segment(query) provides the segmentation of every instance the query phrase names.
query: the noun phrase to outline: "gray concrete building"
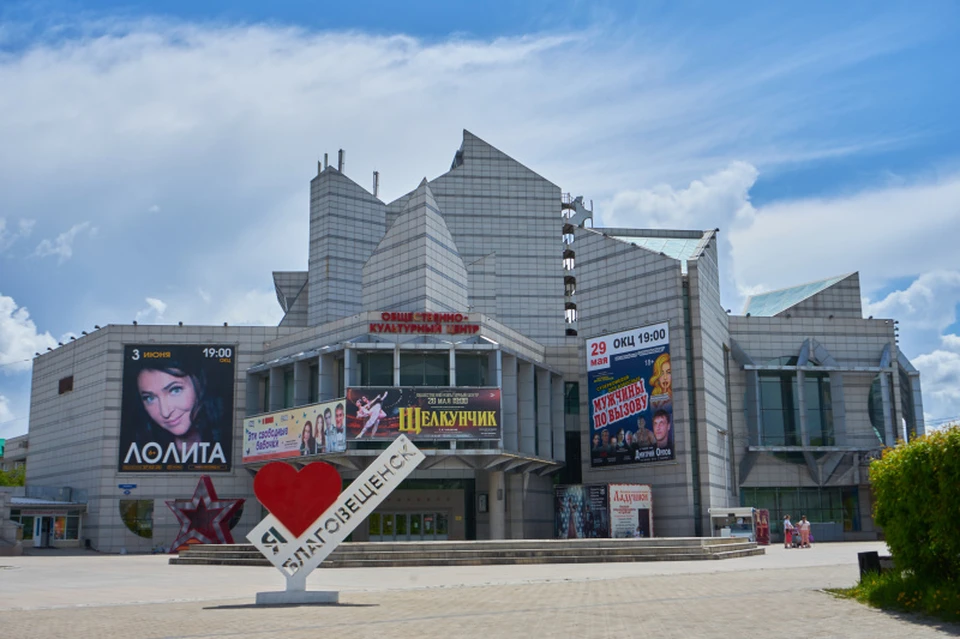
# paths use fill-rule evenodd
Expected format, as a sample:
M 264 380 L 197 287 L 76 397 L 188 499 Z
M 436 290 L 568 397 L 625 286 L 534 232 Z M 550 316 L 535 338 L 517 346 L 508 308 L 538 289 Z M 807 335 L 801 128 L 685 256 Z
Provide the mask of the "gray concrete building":
M 263 516 L 251 489 L 256 471 L 272 459 L 329 462 L 350 482 L 400 432 L 408 432 L 428 459 L 353 535 L 354 540 L 548 538 L 556 536 L 556 485 L 650 484 L 656 536 L 711 535 L 709 509 L 744 505 L 807 516 L 836 538 L 874 537 L 866 465 L 882 446 L 924 432 L 918 374 L 897 349 L 895 320 L 862 318 L 857 274 L 752 297 L 741 316 L 721 307 L 716 231 L 593 228 L 591 210 L 551 182 L 465 130 L 449 171 L 387 204 L 345 174 L 342 152 L 337 165 L 320 165 L 309 190 L 309 258 L 305 271 L 272 273 L 283 318 L 277 327 L 107 325 L 34 359 L 26 491 L 49 504 L 11 503 L 12 518 L 52 517 L 47 543 L 136 553 L 170 545 L 181 525 L 165 501 L 191 498 L 201 475 L 210 475 L 220 499 L 247 499 L 243 512 L 231 522 L 234 538 L 241 539 Z M 616 362 L 628 373 L 592 375 L 587 346 L 630 331 L 650 330 L 657 347 L 623 351 Z M 202 422 L 221 422 L 217 442 L 179 433 Z M 619 426 L 598 427 L 599 394 L 607 394 Z M 206 405 L 219 377 L 227 375 L 230 390 Z M 413 432 L 409 415 L 424 415 L 424 432 Z M 182 414 L 171 408 L 188 396 L 194 407 Z M 274 435 L 269 455 L 252 445 Z M 192 373 L 184 362 L 195 354 L 203 371 Z M 150 368 L 143 358 L 164 360 L 164 368 Z M 132 433 L 145 424 L 153 440 Z M 467 422 L 483 414 L 497 423 Z

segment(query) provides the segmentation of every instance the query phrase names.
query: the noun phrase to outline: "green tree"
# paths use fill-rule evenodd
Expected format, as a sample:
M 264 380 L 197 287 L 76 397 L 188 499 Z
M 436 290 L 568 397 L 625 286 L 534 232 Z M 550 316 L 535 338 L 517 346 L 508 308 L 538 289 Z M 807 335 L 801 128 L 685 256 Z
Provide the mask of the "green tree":
M 24 486 L 25 482 L 25 466 L 21 466 L 10 471 L 0 471 L 0 486 Z

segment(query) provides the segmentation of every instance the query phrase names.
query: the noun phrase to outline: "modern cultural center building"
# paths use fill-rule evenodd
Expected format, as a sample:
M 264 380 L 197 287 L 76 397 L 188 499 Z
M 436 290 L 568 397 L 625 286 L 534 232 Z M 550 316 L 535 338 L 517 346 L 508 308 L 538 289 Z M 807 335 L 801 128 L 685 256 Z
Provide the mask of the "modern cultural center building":
M 278 327 L 108 325 L 34 359 L 26 495 L 13 504 L 12 517 L 54 545 L 89 545 L 104 552 L 143 551 L 172 543 L 179 525 L 164 501 L 191 497 L 202 473 L 210 476 L 220 497 L 248 500 L 232 532 L 239 541 L 262 518 L 251 488 L 255 471 L 270 459 L 327 460 L 350 481 L 401 431 L 427 453 L 427 459 L 354 534 L 354 540 L 554 538 L 556 484 L 649 484 L 656 536 L 711 535 L 709 510 L 744 505 L 770 509 L 772 523 L 787 512 L 836 525 L 836 538 L 876 538 L 866 466 L 882 447 L 924 432 L 918 373 L 898 350 L 895 320 L 863 318 L 857 273 L 751 297 L 742 316 L 728 313 L 720 303 L 717 231 L 595 228 L 585 203 L 467 131 L 448 172 L 387 204 L 359 185 L 344 174 L 342 151 L 337 166 L 320 166 L 310 185 L 309 262 L 305 271 L 272 274 L 284 316 Z

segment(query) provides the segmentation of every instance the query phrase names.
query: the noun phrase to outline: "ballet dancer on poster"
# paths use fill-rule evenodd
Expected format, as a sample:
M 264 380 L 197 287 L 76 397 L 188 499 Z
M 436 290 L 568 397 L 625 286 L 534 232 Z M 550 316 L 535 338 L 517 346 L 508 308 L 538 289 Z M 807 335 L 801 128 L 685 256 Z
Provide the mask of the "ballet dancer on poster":
M 378 429 L 379 421 L 388 415 L 382 410 L 382 402 L 387 398 L 387 392 L 385 391 L 380 395 L 376 396 L 373 400 L 369 400 L 364 396 L 357 400 L 356 405 L 358 409 L 357 414 L 361 419 L 366 418 L 366 422 L 363 428 L 355 439 L 360 439 L 372 428 L 371 437 L 375 437 Z

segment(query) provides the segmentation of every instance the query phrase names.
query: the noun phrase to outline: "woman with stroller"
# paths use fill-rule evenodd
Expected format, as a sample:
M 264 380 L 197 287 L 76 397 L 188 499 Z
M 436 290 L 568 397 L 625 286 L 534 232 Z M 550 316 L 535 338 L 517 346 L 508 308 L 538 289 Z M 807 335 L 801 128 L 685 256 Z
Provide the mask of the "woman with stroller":
M 784 548 L 790 548 L 792 544 L 793 539 L 794 527 L 790 520 L 790 515 L 788 514 L 784 516 L 783 524 L 784 538 Z

